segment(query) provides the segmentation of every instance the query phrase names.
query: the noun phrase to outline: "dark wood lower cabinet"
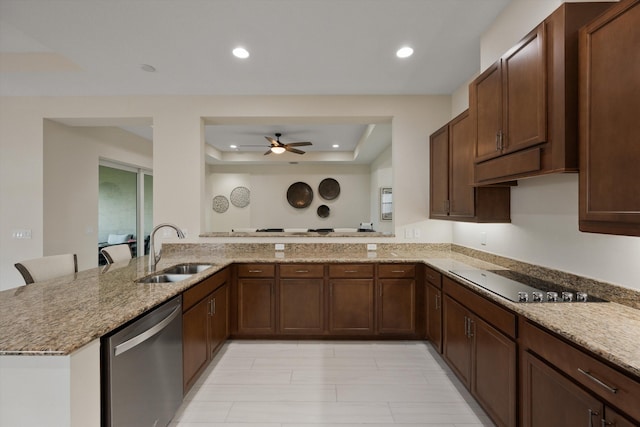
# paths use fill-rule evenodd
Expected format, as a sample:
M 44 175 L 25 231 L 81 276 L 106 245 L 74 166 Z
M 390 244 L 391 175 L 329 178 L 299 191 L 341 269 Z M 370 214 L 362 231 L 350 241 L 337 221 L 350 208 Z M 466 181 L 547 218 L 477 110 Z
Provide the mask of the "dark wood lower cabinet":
M 442 291 L 431 284 L 426 284 L 426 327 L 427 331 L 426 336 L 438 352 L 442 353 Z
M 241 278 L 237 280 L 238 306 L 238 334 L 255 335 L 275 334 L 276 329 L 275 296 L 275 279 L 263 279 Z
M 524 352 L 522 359 L 521 377 L 522 385 L 522 427 L 543 427 L 554 426 L 573 427 L 600 426 L 604 407 L 600 401 L 587 393 L 553 369 L 544 362 L 528 352 Z
M 282 334 L 322 334 L 324 330 L 324 279 L 281 279 L 279 290 L 279 329 Z
M 228 270 L 222 270 L 192 287 L 183 293 L 183 388 L 185 393 L 190 389 L 209 362 L 228 337 L 228 304 L 229 274 Z
M 449 296 L 444 295 L 443 328 L 443 356 L 462 382 L 469 388 L 471 381 L 471 342 L 468 336 L 468 310 Z
M 443 355 L 445 360 L 467 388 L 498 426 L 517 426 L 517 401 L 516 343 L 450 296 L 445 294 L 443 316 Z M 448 287 L 455 286 L 449 281 Z
M 228 316 L 229 292 L 229 288 L 228 284 L 224 284 L 212 294 L 210 312 L 210 325 L 209 348 L 209 353 L 211 358 L 216 353 L 229 336 L 229 320 Z
M 378 279 L 378 332 L 382 334 L 413 334 L 416 330 L 416 282 L 412 279 L 399 279 Z
M 206 366 L 209 360 L 208 341 L 208 326 L 209 318 L 208 314 L 209 306 L 209 301 L 205 299 L 201 301 L 183 313 L 183 388 L 184 392 L 188 391 L 195 382 L 199 374 Z
M 329 333 L 334 334 L 369 335 L 373 335 L 375 331 L 374 318 L 374 279 L 331 279 L 329 282 Z
M 517 418 L 516 409 L 517 396 L 516 381 L 517 376 L 516 367 L 517 354 L 516 343 L 479 318 L 474 315 L 471 319 L 470 332 L 472 336 L 472 369 L 471 392 L 495 422 L 501 426 L 515 426 Z

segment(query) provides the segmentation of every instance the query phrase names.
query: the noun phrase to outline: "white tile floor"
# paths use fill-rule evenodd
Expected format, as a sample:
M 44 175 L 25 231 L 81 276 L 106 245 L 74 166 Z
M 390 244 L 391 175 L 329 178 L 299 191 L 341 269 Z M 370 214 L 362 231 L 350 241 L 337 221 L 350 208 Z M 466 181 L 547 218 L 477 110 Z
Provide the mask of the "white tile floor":
M 372 427 L 396 426 L 461 427 L 493 426 L 493 424 L 428 343 L 421 342 L 317 341 L 231 341 L 226 344 L 201 378 L 185 398 L 170 427 L 349 427 L 365 424 Z

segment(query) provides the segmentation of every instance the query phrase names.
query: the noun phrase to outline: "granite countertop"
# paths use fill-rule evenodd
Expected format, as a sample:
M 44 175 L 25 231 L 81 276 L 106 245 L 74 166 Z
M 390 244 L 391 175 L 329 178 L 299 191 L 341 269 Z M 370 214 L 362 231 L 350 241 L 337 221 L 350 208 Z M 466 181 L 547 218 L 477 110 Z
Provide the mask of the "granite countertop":
M 456 252 L 439 248 L 428 250 L 398 250 L 379 252 L 354 251 L 347 253 L 313 251 L 306 253 L 294 251 L 289 253 L 237 251 L 223 254 L 198 250 L 198 245 L 190 245 L 179 251 L 171 251 L 159 263 L 157 271 L 181 262 L 203 262 L 215 264 L 213 267 L 182 282 L 165 284 L 138 284 L 135 280 L 149 274 L 146 257 L 87 270 L 70 276 L 0 292 L 0 354 L 35 355 L 67 355 L 176 295 L 234 262 L 423 262 L 484 295 L 488 298 L 576 343 L 636 376 L 640 376 L 640 310 L 614 302 L 582 304 L 520 304 L 509 301 L 449 273 L 449 269 L 499 269 L 504 267 Z

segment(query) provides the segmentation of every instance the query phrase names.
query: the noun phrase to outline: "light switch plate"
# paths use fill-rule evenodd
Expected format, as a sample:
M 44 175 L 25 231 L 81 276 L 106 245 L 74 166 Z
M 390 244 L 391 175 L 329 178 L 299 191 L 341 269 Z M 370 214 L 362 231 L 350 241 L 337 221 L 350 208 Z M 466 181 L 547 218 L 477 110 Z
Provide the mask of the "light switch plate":
M 480 235 L 480 244 L 484 246 L 488 245 L 487 244 L 487 233 L 485 232 L 481 232 Z
M 369 244 L 367 244 L 367 251 L 376 251 L 377 249 L 377 244 L 371 243 Z
M 16 229 L 12 231 L 12 238 L 17 239 L 31 239 L 32 237 L 32 230 L 30 229 Z
M 276 243 L 275 246 L 275 250 L 278 251 L 284 251 L 285 249 L 285 244 L 280 243 Z

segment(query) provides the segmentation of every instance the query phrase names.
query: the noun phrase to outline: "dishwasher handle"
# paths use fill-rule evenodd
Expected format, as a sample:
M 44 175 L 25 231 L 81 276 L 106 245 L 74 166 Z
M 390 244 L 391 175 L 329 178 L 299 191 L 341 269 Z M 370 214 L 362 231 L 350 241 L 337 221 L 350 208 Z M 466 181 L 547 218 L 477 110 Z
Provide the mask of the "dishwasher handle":
M 147 330 L 132 338 L 114 347 L 114 356 L 117 356 L 133 348 L 154 336 L 161 332 L 164 329 L 181 313 L 181 306 L 179 305 L 164 319 Z

